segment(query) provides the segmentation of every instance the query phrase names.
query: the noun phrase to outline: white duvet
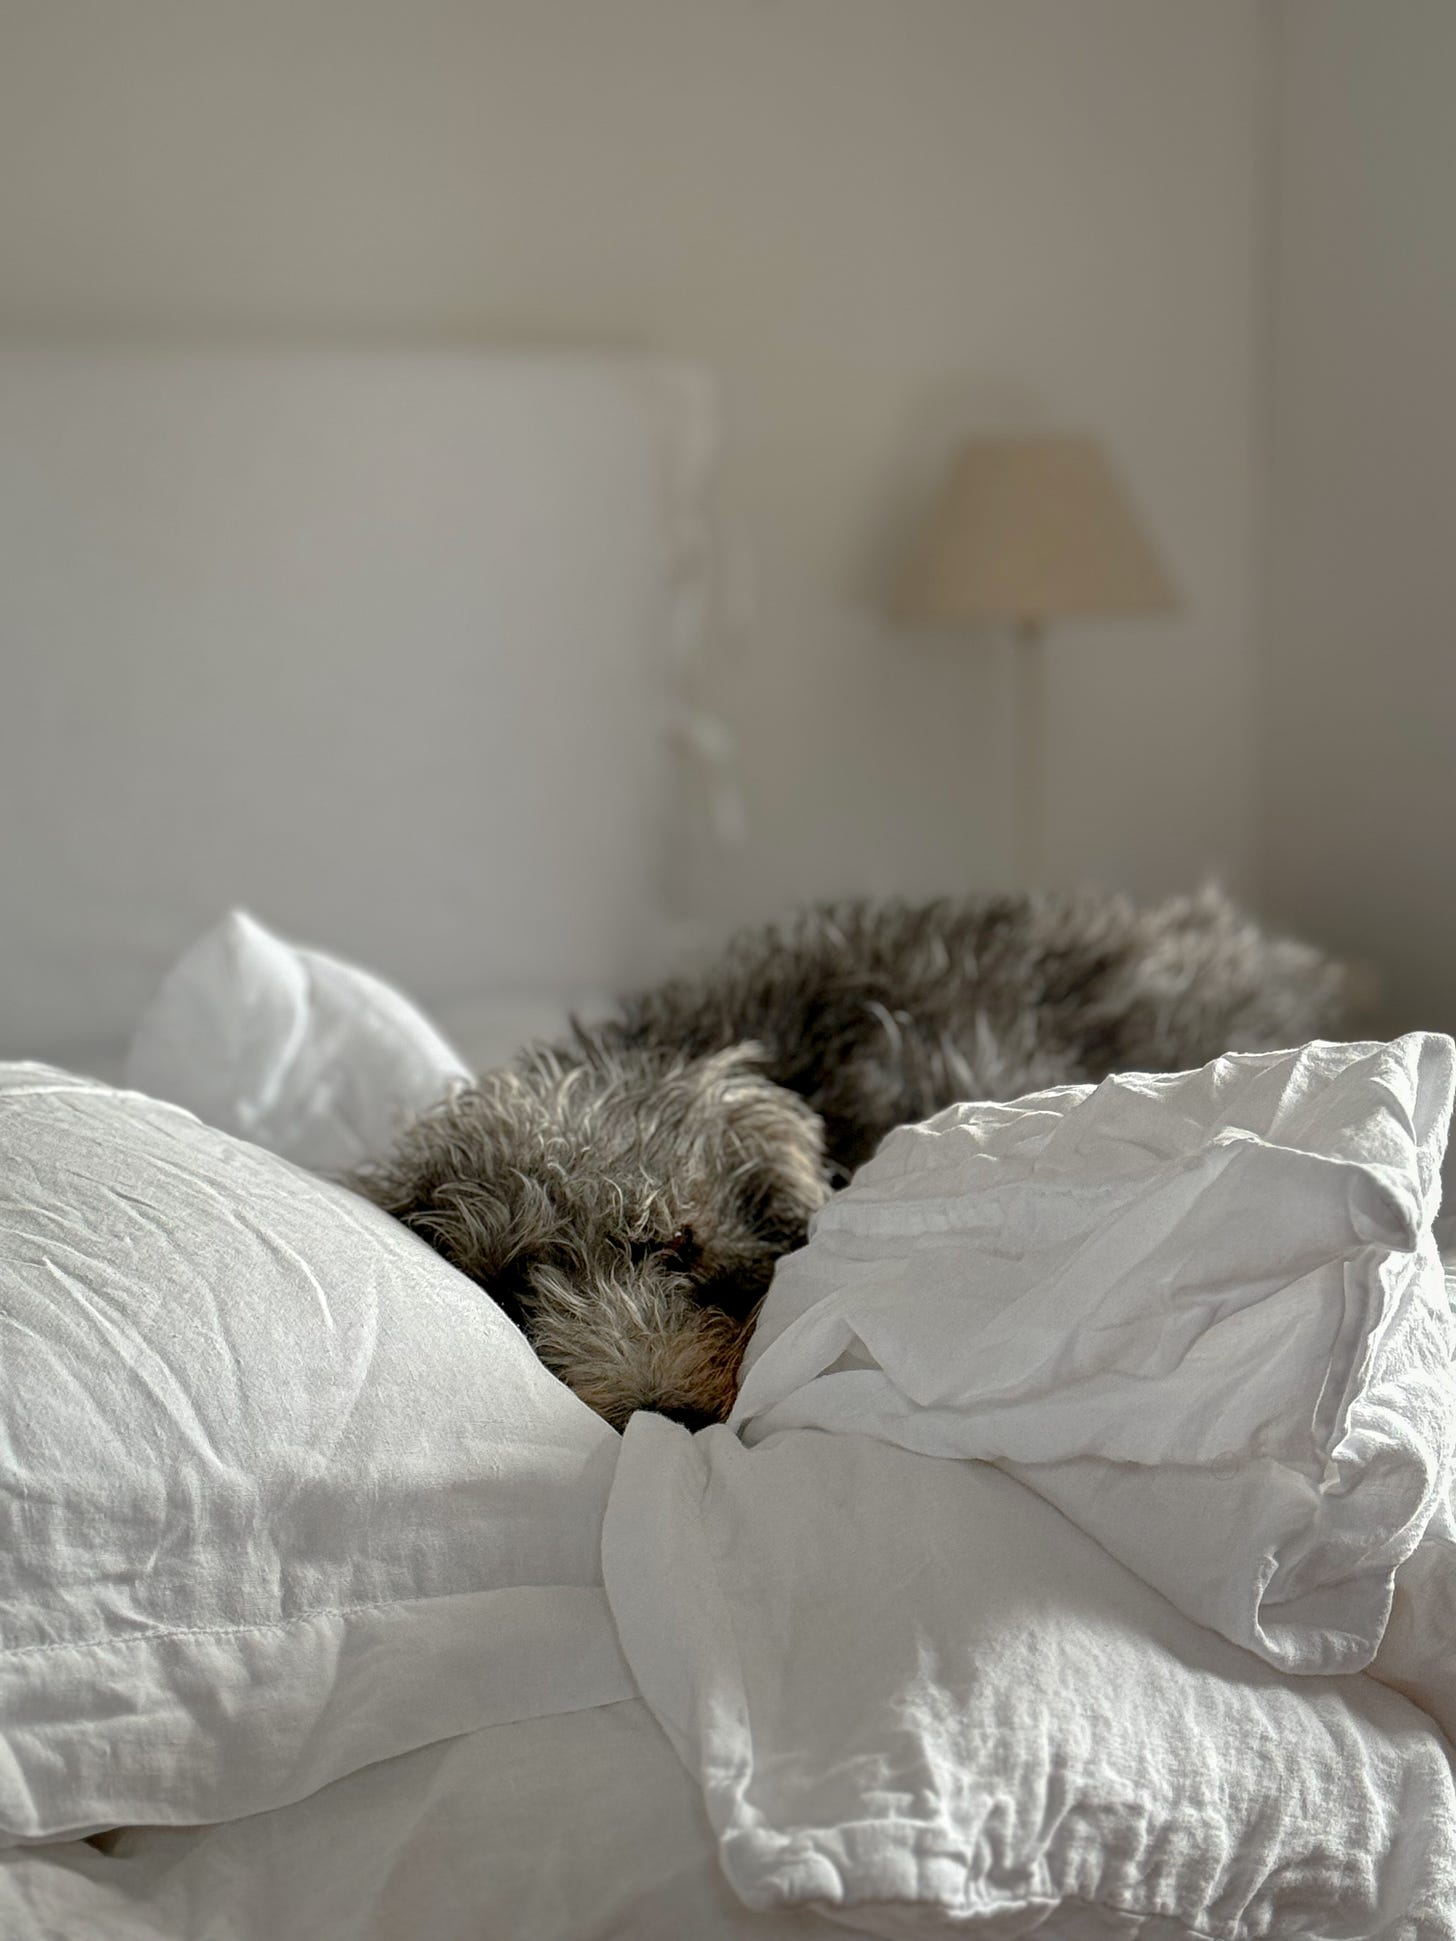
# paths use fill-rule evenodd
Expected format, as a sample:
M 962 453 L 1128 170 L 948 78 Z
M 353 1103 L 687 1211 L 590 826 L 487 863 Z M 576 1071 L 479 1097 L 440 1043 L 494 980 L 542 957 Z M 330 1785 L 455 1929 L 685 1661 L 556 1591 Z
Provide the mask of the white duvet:
M 866 1432 L 922 1453 L 1003 1462 L 1192 1617 L 1292 1672 L 1349 1671 L 1368 1665 L 1386 1628 L 1394 1575 L 1429 1525 L 1449 1473 L 1453 1445 L 1452 1316 L 1432 1231 L 1454 1082 L 1451 1040 L 1414 1033 L 1390 1044 L 1312 1044 L 1293 1051 L 1227 1056 L 1192 1074 L 1117 1077 L 1001 1105 L 963 1105 L 891 1135 L 854 1182 L 819 1214 L 810 1246 L 781 1263 L 731 1422 L 750 1443 L 787 1426 Z
M 814 1906 L 876 1934 L 1049 1931 L 1238 1937 L 1456 1936 L 1456 1800 L 1448 1746 L 1434 1728 L 1456 1688 L 1446 1490 L 1455 1420 L 1451 1311 L 1430 1233 L 1452 1087 L 1451 1042 L 1417 1035 L 1388 1046 L 1329 1046 L 1219 1060 L 1203 1072 L 1053 1092 L 1009 1106 L 963 1106 L 892 1136 L 777 1275 L 732 1425 L 693 1437 L 646 1416 L 629 1425 L 606 1518 L 606 1584 L 629 1663 L 703 1793 L 728 1876 L 752 1906 Z M 1371 1663 L 1425 1712 L 1356 1670 Z
M 722 1427 L 696 1436 L 643 1415 L 629 1426 L 606 1524 L 606 1578 L 623 1645 L 648 1701 L 700 1788 L 726 1877 L 746 1903 L 766 1913 L 813 1909 L 875 1936 L 972 1935 L 1239 1941 L 1451 1941 L 1456 1934 L 1456 1795 L 1448 1748 L 1411 1704 L 1366 1676 L 1293 1679 L 1186 1618 L 1042 1499 L 991 1466 L 915 1455 L 866 1436 L 787 1430 L 749 1449 Z

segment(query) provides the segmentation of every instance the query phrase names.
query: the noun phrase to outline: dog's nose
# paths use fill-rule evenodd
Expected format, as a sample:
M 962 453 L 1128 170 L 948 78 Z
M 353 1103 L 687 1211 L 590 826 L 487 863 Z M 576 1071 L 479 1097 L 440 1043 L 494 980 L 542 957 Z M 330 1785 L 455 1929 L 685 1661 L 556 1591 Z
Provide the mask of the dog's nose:
M 710 1412 L 688 1405 L 669 1404 L 663 1403 L 651 1410 L 695 1432 L 712 1424 L 719 1419 Z

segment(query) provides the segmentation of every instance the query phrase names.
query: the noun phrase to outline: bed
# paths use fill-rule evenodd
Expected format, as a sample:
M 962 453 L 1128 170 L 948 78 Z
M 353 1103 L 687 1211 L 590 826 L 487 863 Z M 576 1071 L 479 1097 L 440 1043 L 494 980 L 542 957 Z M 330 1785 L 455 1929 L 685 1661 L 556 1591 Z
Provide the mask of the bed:
M 619 1437 L 541 1367 L 506 1317 L 434 1253 L 334 1179 L 458 1074 L 587 995 L 639 975 L 671 925 L 663 856 L 682 815 L 666 733 L 704 603 L 704 400 L 698 377 L 649 360 L 0 356 L 3 629 L 17 647 L 30 743 L 11 726 L 3 780 L 11 819 L 67 747 L 95 750 L 94 788 L 6 847 L 8 1046 L 0 1103 L 0 1931 L 20 1937 L 422 1937 L 1010 1936 L 1447 1941 L 1456 1934 L 1456 1520 L 1452 1508 L 1452 1312 L 1432 1234 L 1454 1074 L 1449 1040 L 1296 1049 L 948 1114 L 890 1139 L 775 1279 L 732 1420 L 697 1433 L 643 1414 Z M 558 817 L 525 728 L 580 689 L 640 747 L 626 783 L 591 735 L 565 750 L 596 813 L 589 847 Z M 388 669 L 407 623 L 421 688 L 452 698 L 401 746 Z M 469 829 L 413 871 L 423 830 Z

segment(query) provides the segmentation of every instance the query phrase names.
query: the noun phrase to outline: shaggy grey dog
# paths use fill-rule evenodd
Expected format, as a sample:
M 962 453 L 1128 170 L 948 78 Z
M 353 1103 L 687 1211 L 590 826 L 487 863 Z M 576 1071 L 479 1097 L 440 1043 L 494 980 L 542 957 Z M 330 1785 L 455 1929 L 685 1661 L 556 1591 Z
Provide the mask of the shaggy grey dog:
M 545 1364 L 615 1426 L 645 1407 L 697 1426 L 728 1414 L 742 1354 L 777 1258 L 804 1242 L 810 1215 L 891 1128 L 965 1099 L 1006 1100 L 1053 1084 L 1097 1080 L 1115 1071 L 1192 1068 L 1227 1050 L 1281 1047 L 1338 1031 L 1347 992 L 1345 972 L 1305 945 L 1269 938 L 1215 892 L 1139 910 L 1121 897 L 1004 895 L 918 906 L 856 902 L 817 908 L 787 926 L 742 934 L 714 968 L 626 999 L 618 1013 L 458 1090 L 409 1128 L 393 1153 L 354 1183 L 482 1285 L 520 1325 Z

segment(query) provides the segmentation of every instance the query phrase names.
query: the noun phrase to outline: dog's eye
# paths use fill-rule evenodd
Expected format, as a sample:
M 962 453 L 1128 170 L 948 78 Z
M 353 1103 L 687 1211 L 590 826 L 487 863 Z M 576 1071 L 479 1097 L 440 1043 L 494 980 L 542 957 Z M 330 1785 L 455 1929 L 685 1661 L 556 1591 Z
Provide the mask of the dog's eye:
M 681 1265 L 686 1265 L 696 1258 L 698 1251 L 694 1232 L 691 1226 L 685 1225 L 678 1228 L 667 1241 L 663 1250 L 672 1260 Z
M 667 1238 L 638 1238 L 627 1243 L 627 1251 L 634 1265 L 640 1265 L 651 1259 L 665 1260 L 678 1267 L 685 1267 L 697 1259 L 698 1249 L 693 1229 L 685 1224 Z

